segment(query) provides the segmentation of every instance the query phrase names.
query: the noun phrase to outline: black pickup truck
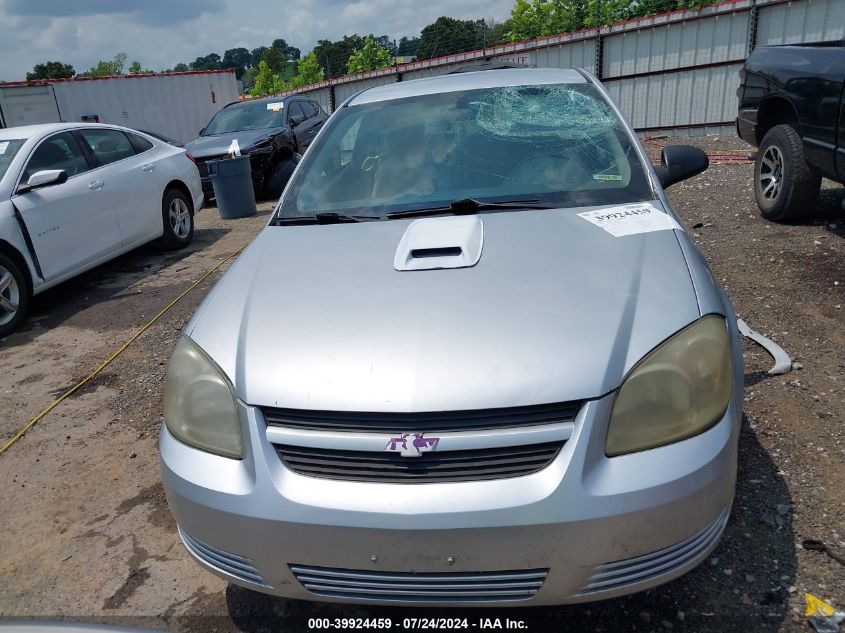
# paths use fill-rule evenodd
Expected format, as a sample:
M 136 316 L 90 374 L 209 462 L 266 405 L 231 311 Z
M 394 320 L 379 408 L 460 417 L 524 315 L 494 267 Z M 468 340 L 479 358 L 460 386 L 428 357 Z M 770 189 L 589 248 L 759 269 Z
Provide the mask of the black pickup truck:
M 741 84 L 737 92 L 739 99 L 737 131 L 742 139 L 759 148 L 755 158 L 754 181 L 755 196 L 761 213 L 768 220 L 783 221 L 800 219 L 813 214 L 822 176 L 845 184 L 845 41 L 755 48 L 741 72 Z

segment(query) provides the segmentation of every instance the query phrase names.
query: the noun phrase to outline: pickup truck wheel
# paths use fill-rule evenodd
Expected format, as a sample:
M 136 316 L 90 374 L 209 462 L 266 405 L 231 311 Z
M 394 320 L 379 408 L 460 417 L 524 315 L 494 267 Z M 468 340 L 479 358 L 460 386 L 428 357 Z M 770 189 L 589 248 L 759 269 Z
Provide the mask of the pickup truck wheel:
M 162 206 L 163 228 L 162 245 L 166 248 L 174 250 L 180 249 L 186 246 L 191 242 L 194 231 L 194 216 L 191 203 L 187 195 L 178 189 L 169 189 L 164 193 Z
M 790 125 L 782 124 L 774 127 L 768 131 L 759 147 L 754 169 L 754 185 L 755 197 L 762 216 L 766 219 L 779 222 L 804 218 L 812 214 L 820 187 L 821 177 L 812 171 L 804 159 L 802 141 L 797 131 Z
M 26 316 L 29 300 L 29 292 L 25 277 L 13 260 L 0 252 L 0 339 L 16 329 L 22 323 Z

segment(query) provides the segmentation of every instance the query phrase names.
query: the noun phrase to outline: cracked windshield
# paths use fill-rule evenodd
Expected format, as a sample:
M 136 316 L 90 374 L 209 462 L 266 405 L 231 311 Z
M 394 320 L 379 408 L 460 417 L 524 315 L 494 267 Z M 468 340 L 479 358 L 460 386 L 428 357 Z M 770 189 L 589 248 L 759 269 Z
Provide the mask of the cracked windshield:
M 653 198 L 642 164 L 613 110 L 592 85 L 552 84 L 501 87 L 416 96 L 390 101 L 352 105 L 340 110 L 309 156 L 283 199 L 279 217 L 309 216 L 321 212 L 364 212 L 368 215 L 449 205 L 450 201 L 467 198 L 501 201 L 533 200 L 562 207 L 613 204 Z

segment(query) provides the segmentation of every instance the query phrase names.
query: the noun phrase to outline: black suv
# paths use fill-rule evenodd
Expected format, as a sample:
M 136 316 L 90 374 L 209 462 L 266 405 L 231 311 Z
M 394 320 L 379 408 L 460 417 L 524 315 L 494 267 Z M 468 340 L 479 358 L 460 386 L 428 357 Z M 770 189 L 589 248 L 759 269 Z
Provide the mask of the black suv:
M 742 81 L 737 93 L 739 100 L 737 131 L 742 140 L 758 147 L 755 163 L 754 182 L 755 195 L 761 214 L 771 221 L 799 220 L 813 214 L 822 176 L 845 184 L 845 41 L 837 41 L 755 48 L 740 74 Z
M 328 117 L 315 100 L 300 96 L 264 98 L 228 104 L 215 114 L 204 129 L 200 131 L 200 137 L 188 143 L 185 148 L 195 159 L 201 175 L 203 190 L 207 199 L 213 198 L 213 190 L 205 162 L 225 157 L 233 141 L 237 140 L 241 154 L 251 157 L 253 184 L 257 196 L 279 197 L 300 156 L 311 142 Z

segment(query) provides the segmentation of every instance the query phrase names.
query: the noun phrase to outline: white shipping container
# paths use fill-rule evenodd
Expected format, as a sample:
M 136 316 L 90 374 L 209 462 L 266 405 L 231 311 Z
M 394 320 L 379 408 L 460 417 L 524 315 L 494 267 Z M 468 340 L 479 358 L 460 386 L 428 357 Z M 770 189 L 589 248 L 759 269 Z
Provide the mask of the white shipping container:
M 95 120 L 158 133 L 184 143 L 196 138 L 199 132 L 219 109 L 239 98 L 234 71 L 200 71 L 196 72 L 152 75 L 127 75 L 114 77 L 0 84 L 0 112 L 4 126 L 51 122 L 59 120 L 67 122 Z

